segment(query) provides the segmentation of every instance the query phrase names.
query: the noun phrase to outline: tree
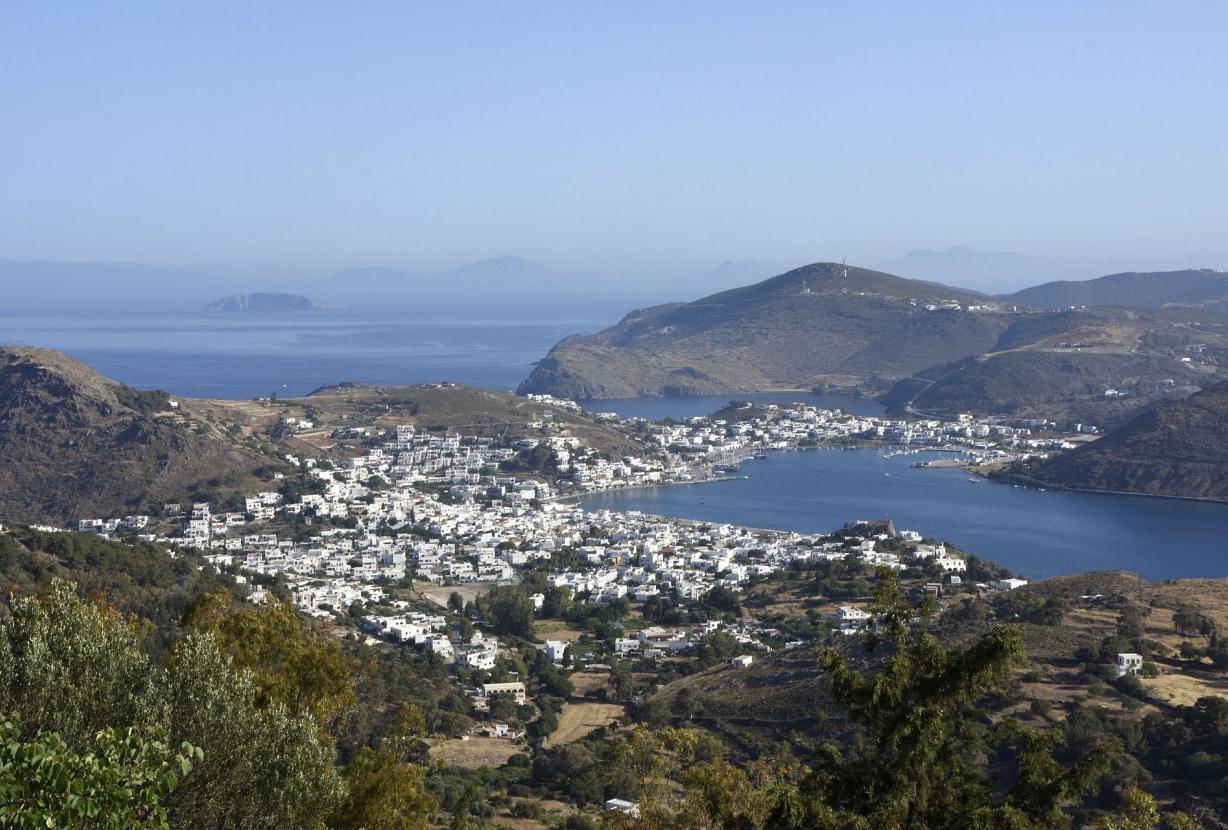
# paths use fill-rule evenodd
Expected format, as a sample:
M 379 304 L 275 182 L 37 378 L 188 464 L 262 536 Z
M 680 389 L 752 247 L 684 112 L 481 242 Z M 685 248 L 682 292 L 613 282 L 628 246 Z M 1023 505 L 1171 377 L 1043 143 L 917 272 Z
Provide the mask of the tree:
M 1195 635 L 1201 633 L 1204 623 L 1204 618 L 1195 607 L 1181 602 L 1173 612 L 1173 625 L 1177 634 L 1184 636 Z
M 283 827 L 318 828 L 344 796 L 344 787 L 335 769 L 335 752 L 310 714 L 293 715 L 283 704 L 262 699 L 251 671 L 236 671 L 212 633 L 194 632 L 176 646 L 169 669 L 154 665 L 140 650 L 144 629 L 111 610 L 79 599 L 67 583 L 55 582 L 45 597 L 13 599 L 10 616 L 0 623 L 0 710 L 19 715 L 22 741 L 36 742 L 42 733 L 55 733 L 66 749 L 81 758 L 130 759 L 139 751 L 146 760 L 165 758 L 158 746 L 164 733 L 167 746 L 195 746 L 192 774 L 158 797 L 172 826 L 189 830 L 272 830 Z M 102 739 L 111 755 L 99 751 L 98 735 L 109 729 L 132 751 L 120 750 L 111 738 Z M 143 745 L 131 744 L 134 735 L 145 741 Z
M 354 685 L 358 664 L 342 652 L 337 639 L 313 630 L 305 630 L 294 607 L 289 602 L 267 602 L 261 605 L 237 604 L 229 594 L 219 592 L 203 598 L 189 613 L 187 621 L 190 628 L 213 633 L 237 669 L 251 671 L 261 705 L 282 704 L 293 715 L 309 713 L 323 729 L 331 729 L 341 714 L 353 706 L 355 699 Z
M 345 796 L 344 784 L 336 772 L 334 748 L 309 713 L 292 714 L 283 703 L 267 703 L 250 671 L 235 672 L 214 635 L 196 631 L 177 647 L 165 684 L 165 704 L 172 740 L 191 740 L 205 751 L 199 772 L 173 793 L 168 803 L 177 827 L 228 830 L 323 827 L 323 820 L 341 804 Z
M 459 615 L 464 611 L 464 600 L 460 593 L 455 591 L 451 592 L 447 601 L 447 608 L 452 612 Z
M 501 693 L 493 694 L 488 702 L 488 710 L 491 717 L 500 722 L 505 722 L 516 717 L 517 713 L 517 705 L 514 697 L 509 693 Z
M 1065 734 L 1056 730 L 1032 731 L 1011 717 L 988 726 L 979 708 L 985 699 L 1002 691 L 1023 658 L 1022 636 L 1014 626 L 997 627 L 963 649 L 946 648 L 926 627 L 932 599 L 913 609 L 901 598 L 895 572 L 883 570 L 872 607 L 878 631 L 860 639 L 867 654 L 858 657 L 832 647 L 821 648 L 818 657 L 835 699 L 862 733 L 846 757 L 830 744 L 822 748 L 809 768 L 792 774 L 785 763 L 770 763 L 763 769 L 739 770 L 717 761 L 683 767 L 683 773 L 665 776 L 675 783 L 655 787 L 652 780 L 687 751 L 633 736 L 621 751 L 635 769 L 648 772 L 641 806 L 648 827 L 852 830 L 946 830 L 953 827 L 992 830 L 1045 830 L 1070 826 L 1063 806 L 1079 801 L 1095 784 L 1115 752 L 1111 743 L 1093 744 L 1070 764 L 1059 763 L 1054 752 L 1065 745 Z M 991 757 L 996 768 L 1015 767 L 1008 789 L 995 784 L 989 773 Z M 649 747 L 637 751 L 636 741 Z
M 176 751 L 169 747 L 161 730 L 100 730 L 82 753 L 72 750 L 56 732 L 41 732 L 30 740 L 24 740 L 17 717 L 0 722 L 0 826 L 25 830 L 53 827 L 78 828 L 85 830 L 128 830 L 132 828 L 169 828 L 164 799 L 193 768 L 193 761 L 202 757 L 200 750 L 185 743 Z
M 404 762 L 392 748 L 387 745 L 379 749 L 361 748 L 344 772 L 349 794 L 344 806 L 328 824 L 335 830 L 427 830 L 431 825 L 429 818 L 438 805 L 435 799 L 426 788 L 422 768 Z
M 54 731 L 71 748 L 83 748 L 100 729 L 135 724 L 154 706 L 149 659 L 138 647 L 144 633 L 141 626 L 108 608 L 78 600 L 69 582 L 55 581 L 44 598 L 23 597 L 12 600 L 10 617 L 0 627 L 0 711 L 17 715 L 24 737 L 31 738 L 40 731 Z
M 561 618 L 567 615 L 571 608 L 572 598 L 572 593 L 570 589 L 565 587 L 551 587 L 544 592 L 544 598 L 541 612 L 542 616 L 550 618 Z
M 533 618 L 534 612 L 532 600 L 521 591 L 511 586 L 501 586 L 493 589 L 484 602 L 489 611 L 487 620 L 497 634 L 517 636 L 527 639 L 533 637 Z
M 1151 796 L 1131 786 L 1123 794 L 1123 806 L 1118 815 L 1113 817 L 1103 816 L 1097 824 L 1097 830 L 1153 830 L 1160 825 L 1160 813 L 1154 800 Z

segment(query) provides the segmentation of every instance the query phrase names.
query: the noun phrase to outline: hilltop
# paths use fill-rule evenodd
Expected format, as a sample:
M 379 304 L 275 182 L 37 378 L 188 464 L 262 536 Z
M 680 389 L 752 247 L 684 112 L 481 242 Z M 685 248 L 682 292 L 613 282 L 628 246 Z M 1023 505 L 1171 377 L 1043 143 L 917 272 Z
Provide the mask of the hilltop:
M 273 292 L 258 292 L 249 294 L 238 294 L 225 297 L 215 301 L 206 306 L 206 310 L 237 312 L 247 311 L 255 312 L 306 311 L 336 308 L 302 295 Z
M 51 350 L 24 348 L 0 348 L 0 519 L 7 521 L 47 521 L 114 512 L 244 481 L 257 467 L 271 463 L 270 457 L 224 428 L 209 408 L 173 400 L 164 392 L 137 390 L 107 379 L 81 363 Z
M 1209 499 L 1228 499 L 1228 383 L 1222 383 L 1185 399 L 1162 404 L 1136 417 L 1101 439 L 1016 473 L 1025 480 L 1057 488 L 1069 488 Z
M 1086 306 L 1119 305 L 1154 308 L 1171 305 L 1228 307 L 1228 273 L 1207 269 L 1188 269 L 1168 272 L 1125 272 L 1083 281 L 1054 281 L 1031 287 L 1002 298 L 1008 302 L 1039 309 L 1057 309 Z
M 902 378 L 929 366 L 981 353 L 992 347 L 1014 318 L 998 302 L 979 294 L 835 263 L 817 263 L 747 286 L 717 293 L 692 302 L 668 304 L 631 312 L 619 324 L 591 336 L 573 336 L 557 344 L 520 387 L 521 392 L 546 392 L 568 398 L 612 398 L 645 395 L 675 396 L 810 388 L 820 383 L 848 387 L 861 386 L 872 380 Z

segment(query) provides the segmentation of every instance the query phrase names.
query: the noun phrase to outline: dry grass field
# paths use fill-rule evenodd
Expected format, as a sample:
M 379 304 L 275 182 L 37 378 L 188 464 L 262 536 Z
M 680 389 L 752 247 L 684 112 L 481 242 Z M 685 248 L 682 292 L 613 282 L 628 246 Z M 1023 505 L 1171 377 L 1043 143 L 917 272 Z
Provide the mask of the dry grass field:
M 1149 696 L 1155 700 L 1169 705 L 1182 706 L 1191 706 L 1201 697 L 1214 696 L 1228 698 L 1228 680 L 1212 680 L 1185 674 L 1163 674 L 1158 677 L 1141 680 Z
M 465 602 L 470 602 L 489 592 L 495 583 L 470 583 L 456 586 L 426 586 L 419 589 L 421 594 L 429 600 L 442 607 L 446 607 L 448 600 L 452 593 L 459 593 Z
M 589 696 L 602 689 L 609 690 L 609 674 L 600 672 L 576 672 L 570 676 L 574 689 L 574 693 L 578 696 Z
M 625 712 L 621 705 L 605 703 L 568 703 L 563 708 L 559 716 L 559 725 L 557 730 L 549 736 L 545 743 L 547 748 L 573 742 L 600 728 L 611 724 Z
M 455 739 L 444 740 L 431 746 L 429 752 L 431 760 L 441 760 L 447 764 L 469 769 L 503 766 L 512 755 L 525 750 L 513 742 L 504 738 L 497 738 L 474 736 L 467 740 Z
M 534 625 L 534 631 L 538 638 L 567 642 L 576 642 L 585 632 L 576 629 L 569 628 L 566 622 L 561 620 L 546 620 L 537 620 Z

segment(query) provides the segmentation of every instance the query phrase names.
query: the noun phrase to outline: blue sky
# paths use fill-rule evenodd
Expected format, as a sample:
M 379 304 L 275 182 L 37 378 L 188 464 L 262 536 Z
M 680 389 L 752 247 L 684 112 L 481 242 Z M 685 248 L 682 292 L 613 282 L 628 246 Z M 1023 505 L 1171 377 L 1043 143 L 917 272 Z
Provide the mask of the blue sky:
M 289 274 L 375 264 L 430 270 L 488 256 L 518 254 L 575 274 L 651 275 L 711 267 L 725 260 L 882 262 L 914 249 L 962 245 L 1123 267 L 1228 266 L 1228 5 L 1221 3 L 852 3 L 584 2 L 312 3 L 9 3 L 0 14 L 0 179 L 0 258 L 136 261 L 234 273 Z

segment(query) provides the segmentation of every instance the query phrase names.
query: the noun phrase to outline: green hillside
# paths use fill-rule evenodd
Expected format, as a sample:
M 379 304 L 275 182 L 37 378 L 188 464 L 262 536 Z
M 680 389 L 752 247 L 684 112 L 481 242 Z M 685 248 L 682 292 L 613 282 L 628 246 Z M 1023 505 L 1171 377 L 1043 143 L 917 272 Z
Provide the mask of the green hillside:
M 1006 301 L 1037 309 L 1057 309 L 1086 306 L 1117 305 L 1158 308 L 1166 305 L 1221 306 L 1228 304 L 1228 273 L 1206 269 L 1188 269 L 1179 271 L 1142 273 L 1136 272 L 1119 273 L 1085 281 L 1056 281 L 1034 286 L 1004 297 Z
M 594 335 L 571 337 L 556 345 L 521 386 L 520 392 L 545 392 L 571 398 L 610 398 L 643 395 L 687 395 L 811 388 L 818 383 L 854 388 L 879 379 L 896 379 L 932 365 L 980 353 L 991 348 L 1015 317 L 1000 312 L 1000 304 L 979 294 L 834 263 L 818 263 L 749 286 L 726 291 L 688 303 L 670 304 L 631 312 L 619 324 Z
M 1023 479 L 1052 487 L 1085 489 L 1197 498 L 1228 499 L 1228 384 L 1221 384 L 1183 400 L 1166 403 L 1138 416 L 1101 439 L 1019 472 Z

